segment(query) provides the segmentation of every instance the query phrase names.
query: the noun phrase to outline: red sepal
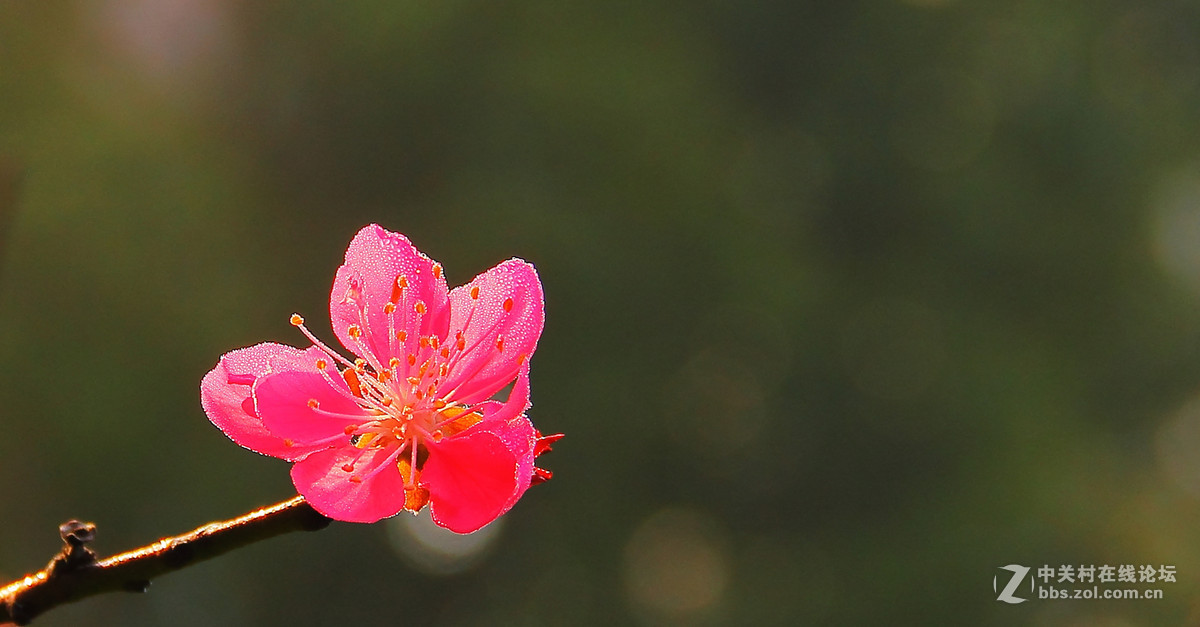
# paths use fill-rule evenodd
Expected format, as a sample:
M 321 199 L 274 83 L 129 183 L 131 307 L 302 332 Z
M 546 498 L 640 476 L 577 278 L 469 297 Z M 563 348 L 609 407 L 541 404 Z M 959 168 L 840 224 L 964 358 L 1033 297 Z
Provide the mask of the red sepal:
M 544 436 L 538 431 L 535 431 L 536 435 L 536 439 L 534 452 L 534 456 L 536 457 L 548 452 L 552 451 L 552 444 L 564 437 L 565 434 L 561 433 Z
M 541 468 L 535 467 L 531 479 L 531 486 L 540 484 L 545 482 L 552 478 L 553 474 L 552 472 Z

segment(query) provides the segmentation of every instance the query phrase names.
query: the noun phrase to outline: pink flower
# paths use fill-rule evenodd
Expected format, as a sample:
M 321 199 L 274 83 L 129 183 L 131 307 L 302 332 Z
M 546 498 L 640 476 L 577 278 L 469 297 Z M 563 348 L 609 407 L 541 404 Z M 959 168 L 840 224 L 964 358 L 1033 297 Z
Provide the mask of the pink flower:
M 533 266 L 519 259 L 507 260 L 452 291 L 447 289 L 441 266 L 418 251 L 404 236 L 370 224 L 355 236 L 335 277 L 329 304 L 335 336 L 357 358 L 350 362 L 314 337 L 297 314 L 291 321 L 314 344 L 304 350 L 268 342 L 226 353 L 201 382 L 201 402 L 210 420 L 235 442 L 254 451 L 294 462 L 291 475 L 296 488 L 316 510 L 335 520 L 373 522 L 405 510 L 416 512 L 428 504 L 437 524 L 462 534 L 475 531 L 509 510 L 530 485 L 551 477 L 533 461 L 562 435 L 542 437 L 525 415 L 529 402 L 529 363 L 544 324 L 543 291 Z M 507 400 L 490 400 L 511 382 Z

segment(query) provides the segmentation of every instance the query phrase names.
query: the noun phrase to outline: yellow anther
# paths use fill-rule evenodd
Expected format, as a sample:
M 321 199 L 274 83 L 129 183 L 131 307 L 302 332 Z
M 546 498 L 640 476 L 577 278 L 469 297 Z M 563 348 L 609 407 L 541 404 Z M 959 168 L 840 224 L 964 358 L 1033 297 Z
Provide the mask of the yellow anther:
M 480 290 L 478 286 L 473 286 L 470 290 L 469 294 L 472 299 L 479 299 Z
M 415 304 L 414 309 L 417 314 L 424 315 L 427 310 L 426 306 L 423 301 L 419 301 Z
M 389 302 L 384 305 L 384 313 L 389 315 L 395 312 L 396 307 L 395 303 Z
M 403 330 L 399 330 L 396 334 L 397 339 L 401 342 L 405 342 L 407 339 L 407 332 Z
M 361 327 L 357 325 L 351 325 L 347 328 L 347 332 L 350 337 L 354 339 L 358 339 L 361 337 L 362 333 Z
M 328 366 L 328 362 L 323 359 L 318 359 L 315 364 L 318 370 L 324 370 Z
M 316 409 L 320 406 L 318 400 L 314 398 L 310 398 L 307 402 L 307 406 L 311 409 Z
M 440 263 L 434 263 L 432 270 L 435 278 L 441 279 L 443 271 L 442 267 Z
M 293 313 L 290 317 L 290 323 L 294 326 L 299 326 L 304 324 L 304 318 L 297 313 Z

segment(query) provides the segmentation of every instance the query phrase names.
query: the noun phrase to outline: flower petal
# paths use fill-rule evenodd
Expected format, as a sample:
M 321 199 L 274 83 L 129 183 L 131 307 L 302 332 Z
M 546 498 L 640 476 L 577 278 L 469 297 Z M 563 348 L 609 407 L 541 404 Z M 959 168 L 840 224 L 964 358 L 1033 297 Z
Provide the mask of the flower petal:
M 360 424 L 367 419 L 367 413 L 353 398 L 347 385 L 337 376 L 331 365 L 326 367 L 334 372 L 325 377 L 313 367 L 306 371 L 290 371 L 268 375 L 255 382 L 252 394 L 255 408 L 265 427 L 276 436 L 290 440 L 296 445 L 319 445 L 323 448 L 349 442 L 350 436 L 343 431 L 347 426 Z
M 237 444 L 262 454 L 290 460 L 298 459 L 313 450 L 311 447 L 287 446 L 282 438 L 271 433 L 262 422 L 250 398 L 252 387 L 255 381 L 273 372 L 309 369 L 322 354 L 316 347 L 304 350 L 273 343 L 262 343 L 257 345 L 232 351 L 223 355 L 216 367 L 206 374 L 201 383 L 201 403 L 211 422 Z
M 359 356 L 374 362 L 373 366 L 387 365 L 389 359 L 417 353 L 418 337 L 433 335 L 444 340 L 449 318 L 448 293 L 444 277 L 435 262 L 420 252 L 402 235 L 372 224 L 359 231 L 347 249 L 344 264 L 338 269 L 331 293 L 330 312 L 334 332 L 345 347 Z M 395 311 L 390 314 L 384 312 L 388 302 L 395 302 Z M 401 330 L 407 337 L 402 344 L 394 335 Z M 350 330 L 355 326 L 362 332 L 357 340 Z
M 506 401 L 502 403 L 498 401 L 487 401 L 474 405 L 473 410 L 480 413 L 485 421 L 497 421 L 506 422 L 521 415 L 530 408 L 529 362 L 525 361 L 520 365 L 517 377 Z
M 446 380 L 439 386 L 446 398 L 469 404 L 487 399 L 510 382 L 516 376 L 521 363 L 531 358 L 544 325 L 544 304 L 542 287 L 533 265 L 519 259 L 510 259 L 479 275 L 468 284 L 455 288 L 450 294 L 451 313 L 448 342 L 454 342 L 458 332 L 462 332 L 464 354 L 455 356 Z
M 321 514 L 340 521 L 372 523 L 402 511 L 405 501 L 404 482 L 395 464 L 394 449 L 361 449 L 351 446 L 315 452 L 293 466 L 291 474 L 296 490 Z M 353 464 L 353 472 L 346 472 L 342 467 L 347 464 Z M 354 482 L 353 476 L 362 480 Z
M 534 428 L 525 417 L 520 416 L 510 421 L 485 420 L 462 434 L 436 443 L 426 443 L 432 452 L 421 473 L 421 484 L 429 489 L 431 513 L 436 523 L 458 533 L 470 533 L 489 523 L 510 509 L 529 486 L 533 467 Z
M 501 513 L 507 512 L 521 497 L 530 486 L 535 467 L 537 432 L 529 419 L 524 414 L 506 421 L 486 419 L 474 427 L 478 430 L 491 432 L 502 440 L 516 459 L 516 484 L 517 488 L 507 501 Z

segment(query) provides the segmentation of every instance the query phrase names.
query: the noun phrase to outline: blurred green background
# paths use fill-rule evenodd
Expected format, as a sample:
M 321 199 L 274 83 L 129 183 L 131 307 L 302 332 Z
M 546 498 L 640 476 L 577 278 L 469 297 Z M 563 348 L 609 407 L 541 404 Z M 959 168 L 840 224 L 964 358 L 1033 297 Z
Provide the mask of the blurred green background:
M 220 0 L 0 1 L 0 575 L 6 581 L 42 567 L 59 545 L 55 526 L 73 516 L 97 522 L 99 552 L 109 554 L 292 496 L 287 464 L 233 446 L 203 416 L 197 384 L 224 351 L 266 340 L 304 345 L 286 319 L 296 310 L 328 341 L 328 291 L 347 242 L 367 222 L 405 233 L 458 283 L 514 254 L 537 265 L 547 292 L 547 326 L 533 364 L 533 420 L 543 431 L 569 434 L 543 463 L 557 474 L 484 534 L 450 546 L 410 518 L 285 536 L 156 580 L 146 596 L 108 595 L 51 611 L 37 625 L 424 625 L 1175 624 L 1200 620 L 1200 31 L 1200 8 L 1166 0 L 1075 3 L 931 0 L 602 3 L 569 0 L 309 3 Z M 992 580 L 1007 565 L 1176 565 L 1162 600 L 997 602 Z

